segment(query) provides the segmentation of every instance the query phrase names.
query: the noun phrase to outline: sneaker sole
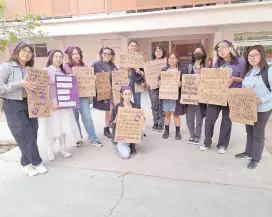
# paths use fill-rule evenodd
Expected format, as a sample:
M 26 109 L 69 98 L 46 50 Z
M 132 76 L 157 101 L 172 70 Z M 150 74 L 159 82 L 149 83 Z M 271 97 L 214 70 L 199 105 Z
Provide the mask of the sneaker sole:
M 235 159 L 242 160 L 250 160 L 253 159 L 249 157 L 247 158 L 243 158 L 235 157 Z
M 91 144 L 94 146 L 99 147 L 103 147 L 103 143 L 102 145 Z
M 188 144 L 195 144 L 193 142 L 189 142 L 188 140 Z

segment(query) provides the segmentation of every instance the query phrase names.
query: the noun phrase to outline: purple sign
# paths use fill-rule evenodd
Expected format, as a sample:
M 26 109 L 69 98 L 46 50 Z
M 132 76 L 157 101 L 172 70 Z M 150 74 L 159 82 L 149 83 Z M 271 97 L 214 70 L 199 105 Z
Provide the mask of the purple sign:
M 55 78 L 56 90 L 57 102 L 60 109 L 67 109 L 74 108 L 78 108 L 80 107 L 79 98 L 79 92 L 77 80 L 77 78 L 78 77 L 74 76 L 56 75 Z

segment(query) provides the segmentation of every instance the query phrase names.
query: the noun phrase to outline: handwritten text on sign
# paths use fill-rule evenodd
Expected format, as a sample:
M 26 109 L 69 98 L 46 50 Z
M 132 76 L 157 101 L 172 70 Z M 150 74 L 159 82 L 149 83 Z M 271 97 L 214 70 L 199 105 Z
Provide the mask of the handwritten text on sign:
M 144 60 L 144 54 L 142 53 L 135 52 L 131 53 L 120 54 L 120 67 L 123 68 L 144 68 L 145 61 Z
M 139 109 L 129 108 L 119 107 L 118 110 L 116 125 L 115 139 L 115 143 L 116 142 L 135 143 L 140 144 L 141 142 L 143 126 L 144 126 L 144 111 L 143 109 Z
M 110 74 L 111 73 L 107 72 L 96 73 L 96 83 L 97 99 L 98 101 L 102 100 L 111 99 L 111 89 L 110 78 Z
M 36 89 L 32 91 L 33 90 L 28 90 L 28 105 L 29 117 L 31 118 L 46 117 L 50 117 L 51 115 L 50 111 L 49 86 L 49 79 L 48 72 L 43 70 L 34 69 L 34 68 L 29 67 L 27 68 L 27 72 L 26 81 L 30 81 L 35 83 Z
M 113 71 L 112 74 L 112 85 L 113 101 L 115 105 L 119 103 L 120 103 L 120 96 L 121 98 L 120 91 L 121 87 L 124 85 L 128 86 L 129 85 L 128 72 L 127 70 L 120 70 L 118 71 Z
M 166 59 L 162 59 L 162 60 L 149 61 L 149 62 L 145 64 L 144 70 L 145 74 L 145 78 L 147 83 L 147 85 L 149 85 L 151 89 L 155 89 L 159 88 L 157 86 L 158 82 L 158 78 L 162 69 L 166 66 Z
M 242 123 L 243 124 L 254 125 L 255 122 L 257 122 L 257 110 L 256 95 L 254 91 L 252 89 L 248 88 L 230 88 L 228 92 L 228 101 L 230 109 L 230 119 L 234 122 Z
M 161 99 L 165 99 L 178 100 L 179 92 L 180 76 L 180 72 L 176 72 L 162 71 L 161 74 L 161 84 L 159 92 L 159 98 Z
M 94 70 L 93 68 L 83 67 L 73 67 L 73 75 L 77 77 L 79 92 L 79 97 L 91 97 L 96 96 L 95 85 L 95 80 L 96 78 L 94 74 Z
M 219 105 L 223 106 L 227 106 L 227 98 L 228 84 L 230 77 L 230 73 L 229 69 L 219 68 L 203 68 L 201 71 L 200 77 L 199 94 L 199 102 L 209 104 Z
M 198 74 L 186 74 L 182 75 L 182 91 L 180 103 L 183 104 L 192 104 L 197 105 L 198 103 L 198 90 L 200 79 L 200 75 Z

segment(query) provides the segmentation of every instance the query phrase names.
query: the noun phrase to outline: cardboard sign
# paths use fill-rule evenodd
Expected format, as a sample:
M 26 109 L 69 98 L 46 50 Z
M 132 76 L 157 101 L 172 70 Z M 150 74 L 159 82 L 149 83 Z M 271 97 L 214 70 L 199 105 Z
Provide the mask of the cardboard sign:
M 200 75 L 198 74 L 186 74 L 182 75 L 182 90 L 180 103 L 183 104 L 190 104 L 197 105 L 198 103 L 198 91 L 200 79 Z
M 178 100 L 179 92 L 180 76 L 180 72 L 161 71 L 161 85 L 159 91 L 159 99 L 165 99 Z
M 60 75 L 56 75 L 55 77 L 56 93 L 57 99 L 57 103 L 60 109 L 78 108 L 80 107 L 79 98 L 79 92 L 77 78 L 76 76 L 70 76 Z
M 49 79 L 48 72 L 43 70 L 33 69 L 35 68 L 28 67 L 27 70 L 26 80 L 30 82 L 31 82 L 35 83 L 36 87 L 36 89 L 32 91 L 33 90 L 28 90 L 28 106 L 29 118 L 48 117 L 52 116 L 51 115 L 50 108 L 49 85 Z
M 227 106 L 228 90 L 228 83 L 230 79 L 231 74 L 229 69 L 221 68 L 203 68 L 201 71 L 200 75 L 199 96 L 199 102 L 201 103 L 212 104 L 216 105 Z
M 144 126 L 144 110 L 142 109 L 129 108 L 119 107 L 118 110 L 117 118 L 116 122 L 115 141 L 116 142 L 134 143 L 139 144 L 141 143 L 143 126 Z
M 79 92 L 79 97 L 92 97 L 96 96 L 96 91 L 95 87 L 96 81 L 95 83 L 96 77 L 94 74 L 94 70 L 92 66 L 91 68 L 85 67 L 74 67 L 72 68 L 73 72 L 73 75 L 77 77 L 78 86 Z
M 144 68 L 145 62 L 144 58 L 144 54 L 142 53 L 135 52 L 131 53 L 126 53 L 120 54 L 120 67 L 125 68 Z
M 166 66 L 167 60 L 165 59 L 161 59 L 163 60 L 159 60 L 149 61 L 149 62 L 145 64 L 144 70 L 145 74 L 145 78 L 148 86 L 149 84 L 150 88 L 151 89 L 156 89 L 158 88 L 157 83 L 158 85 L 158 78 L 162 69 Z
M 126 70 L 121 70 L 117 71 L 113 71 L 112 74 L 112 88 L 113 98 L 113 102 L 115 105 L 119 103 L 120 103 L 121 93 L 120 95 L 120 90 L 123 85 L 124 85 L 128 86 L 130 81 L 129 82 L 128 75 L 128 71 Z
M 104 100 L 111 99 L 111 89 L 110 78 L 110 74 L 111 73 L 107 72 L 96 73 L 96 84 L 97 100 L 99 101 Z
M 257 110 L 256 95 L 254 91 L 250 88 L 230 88 L 228 91 L 228 101 L 230 109 L 230 118 L 232 122 L 235 122 L 250 125 L 254 125 L 255 122 L 257 122 Z

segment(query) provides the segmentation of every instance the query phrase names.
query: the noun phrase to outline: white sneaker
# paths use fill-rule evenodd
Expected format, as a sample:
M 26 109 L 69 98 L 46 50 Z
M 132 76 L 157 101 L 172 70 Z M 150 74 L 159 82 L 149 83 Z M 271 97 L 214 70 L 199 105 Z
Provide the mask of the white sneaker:
M 43 174 L 48 172 L 48 171 L 42 163 L 39 165 L 34 167 L 36 171 L 40 174 Z
M 226 148 L 221 146 L 222 147 L 219 147 L 218 151 L 220 154 L 224 154 L 228 151 L 227 150 Z
M 60 154 L 65 158 L 68 158 L 72 156 L 72 154 L 71 153 L 64 150 L 62 150 L 61 152 L 60 150 Z
M 200 146 L 200 150 L 203 151 L 205 151 L 209 149 L 209 147 L 208 147 L 203 144 L 203 145 Z
M 97 143 L 92 143 L 92 145 L 98 147 L 102 147 L 104 145 L 99 141 L 95 142 Z
M 53 161 L 54 161 L 56 157 L 53 151 L 49 150 L 51 151 L 48 151 L 48 160 Z
M 22 172 L 32 177 L 33 176 L 35 176 L 39 174 L 38 171 L 36 171 L 30 164 L 26 166 L 22 166 Z

